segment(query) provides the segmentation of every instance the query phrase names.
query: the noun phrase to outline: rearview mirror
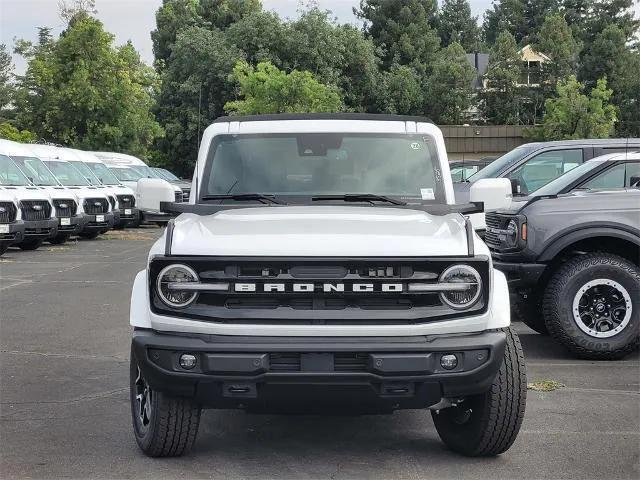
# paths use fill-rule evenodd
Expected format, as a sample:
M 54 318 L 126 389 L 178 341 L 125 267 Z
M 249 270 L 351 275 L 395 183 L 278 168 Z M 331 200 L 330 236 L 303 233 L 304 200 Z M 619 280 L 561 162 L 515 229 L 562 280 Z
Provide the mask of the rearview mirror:
M 470 190 L 470 202 L 483 202 L 485 212 L 509 207 L 512 200 L 512 184 L 510 180 L 506 178 L 488 178 L 481 179 L 473 183 Z
M 138 207 L 142 210 L 160 212 L 160 202 L 175 202 L 175 188 L 165 180 L 156 178 L 142 178 L 137 181 L 136 196 L 136 202 Z

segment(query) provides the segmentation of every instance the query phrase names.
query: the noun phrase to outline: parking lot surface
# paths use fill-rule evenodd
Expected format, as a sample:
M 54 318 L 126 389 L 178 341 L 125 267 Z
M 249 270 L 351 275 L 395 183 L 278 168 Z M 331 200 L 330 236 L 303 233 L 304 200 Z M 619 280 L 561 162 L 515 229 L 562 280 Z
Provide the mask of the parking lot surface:
M 139 453 L 132 434 L 128 395 L 129 324 L 128 319 L 130 289 L 136 272 L 144 268 L 149 245 L 161 234 L 157 228 L 111 232 L 97 240 L 44 247 L 32 253 L 11 249 L 0 261 L 0 478 L 256 478 L 332 478 L 412 478 L 526 479 L 533 478 L 619 479 L 640 478 L 640 361 L 637 354 L 617 362 L 593 362 L 572 359 L 549 339 L 516 323 L 525 349 L 529 382 L 556 381 L 565 386 L 550 392 L 529 391 L 525 421 L 516 443 L 506 454 L 492 459 L 468 459 L 447 451 L 440 442 L 428 411 L 405 411 L 386 416 L 335 417 L 250 415 L 234 411 L 205 411 L 194 450 L 186 457 L 175 459 L 150 459 Z

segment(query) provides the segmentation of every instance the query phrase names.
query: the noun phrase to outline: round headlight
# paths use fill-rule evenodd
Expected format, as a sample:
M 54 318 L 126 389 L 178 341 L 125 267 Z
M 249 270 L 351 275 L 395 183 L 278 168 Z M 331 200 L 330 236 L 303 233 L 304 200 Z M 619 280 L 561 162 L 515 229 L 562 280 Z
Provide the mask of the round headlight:
M 510 247 L 516 247 L 518 240 L 519 229 L 518 225 L 516 221 L 512 219 L 507 225 L 506 234 L 505 241 L 506 239 L 506 244 Z
M 441 275 L 439 279 L 439 283 L 461 284 L 459 289 L 444 291 L 440 293 L 440 297 L 441 301 L 450 307 L 456 309 L 464 309 L 469 308 L 475 304 L 480 297 L 481 293 L 482 281 L 480 275 L 477 270 L 467 265 L 453 265 L 445 270 Z
M 186 265 L 177 264 L 165 267 L 159 274 L 157 280 L 157 291 L 161 300 L 167 305 L 173 308 L 182 308 L 187 306 L 195 300 L 198 294 L 197 292 L 176 289 L 170 288 L 170 284 L 189 282 L 198 282 L 198 277 L 195 271 Z

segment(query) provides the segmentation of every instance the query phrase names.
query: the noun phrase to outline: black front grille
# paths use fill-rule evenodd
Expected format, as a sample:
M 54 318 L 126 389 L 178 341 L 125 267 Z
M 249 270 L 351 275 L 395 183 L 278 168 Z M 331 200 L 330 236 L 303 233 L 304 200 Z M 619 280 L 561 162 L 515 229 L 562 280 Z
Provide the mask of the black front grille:
M 108 212 L 108 201 L 103 198 L 88 198 L 83 202 L 83 206 L 85 213 L 90 214 L 103 214 Z
M 0 202 L 0 223 L 4 223 L 4 224 L 13 222 L 16 220 L 17 212 L 16 205 L 12 202 Z
M 488 257 L 476 257 L 417 259 L 396 258 L 386 259 L 304 259 L 195 257 L 158 257 L 151 262 L 149 279 L 152 298 L 152 308 L 156 313 L 194 319 L 236 324 L 325 325 L 373 325 L 414 324 L 467 315 L 476 315 L 486 310 L 489 284 Z M 409 289 L 410 284 L 437 283 L 442 272 L 453 264 L 467 264 L 477 269 L 482 279 L 482 294 L 478 302 L 465 311 L 454 310 L 441 300 L 440 292 Z M 160 270 L 171 263 L 183 263 L 193 267 L 202 283 L 227 284 L 226 289 L 201 291 L 194 302 L 185 308 L 172 309 L 160 300 L 155 285 Z M 244 290 L 243 284 L 252 288 Z
M 183 195 L 182 191 L 176 191 L 175 194 L 175 203 L 182 203 L 183 201 Z
M 51 205 L 48 201 L 44 200 L 21 200 L 21 206 L 22 216 L 24 220 L 31 221 L 45 220 L 50 218 L 51 214 Z
M 112 209 L 115 209 L 116 205 L 116 197 L 109 195 L 108 198 L 110 204 Z
M 54 199 L 53 201 L 56 211 L 57 217 L 71 217 L 76 215 L 77 209 L 77 205 L 75 201 L 71 199 Z
M 334 353 L 324 354 L 329 356 L 329 362 L 326 363 L 330 367 L 333 362 L 333 371 L 338 372 L 363 372 L 369 370 L 369 353 L 363 352 L 338 352 Z M 303 371 L 304 356 L 308 357 L 312 362 L 313 353 L 309 354 L 303 354 L 292 352 L 284 353 L 269 353 L 269 371 L 278 372 L 294 372 Z
M 500 231 L 504 229 L 509 220 L 510 219 L 494 212 L 490 212 L 485 214 L 486 231 L 483 239 L 488 247 L 492 249 L 497 249 L 501 246 L 500 235 Z
M 127 209 L 135 207 L 135 197 L 132 195 L 118 195 L 117 198 L 118 198 L 119 206 L 121 210 Z

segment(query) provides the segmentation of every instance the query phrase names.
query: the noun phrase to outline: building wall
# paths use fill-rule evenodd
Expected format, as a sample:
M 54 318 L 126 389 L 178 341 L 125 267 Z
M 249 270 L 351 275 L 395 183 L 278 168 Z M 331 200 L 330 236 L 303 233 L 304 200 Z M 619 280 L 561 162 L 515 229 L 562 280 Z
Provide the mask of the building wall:
M 479 159 L 483 157 L 497 157 L 509 151 L 518 146 L 527 142 L 523 135 L 526 127 L 520 126 L 500 125 L 502 126 L 440 126 L 444 136 L 448 154 L 450 160 L 471 159 Z

